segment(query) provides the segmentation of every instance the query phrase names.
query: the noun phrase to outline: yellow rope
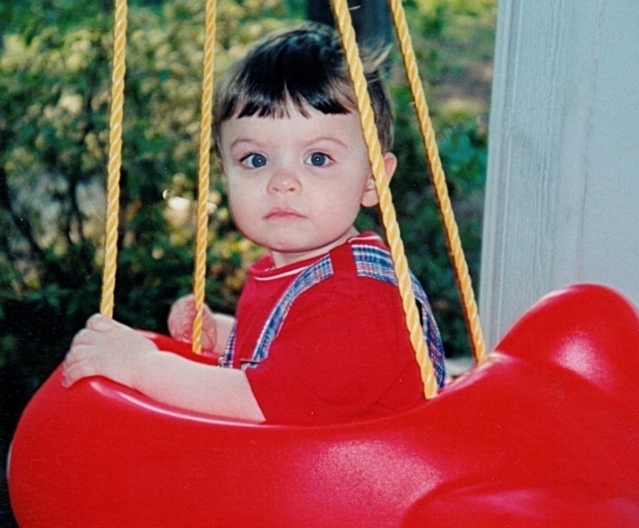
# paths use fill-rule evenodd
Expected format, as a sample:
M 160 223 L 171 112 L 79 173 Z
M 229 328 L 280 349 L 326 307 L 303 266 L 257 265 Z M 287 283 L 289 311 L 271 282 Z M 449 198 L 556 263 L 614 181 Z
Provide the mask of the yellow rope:
M 390 0 L 390 4 L 407 75 L 413 97 L 428 160 L 432 181 L 435 189 L 459 290 L 461 295 L 467 327 L 470 337 L 474 357 L 477 362 L 482 362 L 485 358 L 485 347 L 473 290 L 468 268 L 462 248 L 458 230 L 447 189 L 445 178 L 436 142 L 435 136 L 418 70 L 404 11 L 400 0 Z
M 119 210 L 119 184 L 121 163 L 124 90 L 126 33 L 127 23 L 127 7 L 126 0 L 116 0 L 114 34 L 114 47 L 112 79 L 109 149 L 107 192 L 105 258 L 103 274 L 102 294 L 100 312 L 107 317 L 113 317 L 115 280 L 117 264 L 118 220 Z
M 408 269 L 383 162 L 383 157 L 350 16 L 346 0 L 333 0 L 332 5 L 338 28 L 342 36 L 346 59 L 354 85 L 359 112 L 380 199 L 380 209 L 396 271 L 411 339 L 422 374 L 426 398 L 434 396 L 437 391 L 434 371 L 421 332 L 421 326 L 412 291 Z M 448 193 L 431 122 L 403 9 L 400 0 L 389 0 L 411 90 L 413 95 L 433 181 L 460 291 L 475 358 L 479 363 L 485 358 L 485 349 L 474 295 Z M 121 163 L 127 16 L 127 0 L 116 0 L 114 34 L 114 43 L 107 193 L 105 257 L 100 312 L 109 317 L 113 315 L 118 236 L 119 186 Z M 210 161 L 216 5 L 215 0 L 207 0 L 198 182 L 197 223 L 194 287 L 196 315 L 193 325 L 193 348 L 195 352 L 201 352 L 206 263 Z
M 209 188 L 213 92 L 216 5 L 216 0 L 207 0 L 206 6 L 205 35 L 202 92 L 198 184 L 197 219 L 196 248 L 194 274 L 194 294 L 196 309 L 196 316 L 193 322 L 192 334 L 193 352 L 200 354 L 202 346 L 202 332 L 206 274 L 206 259 L 207 249 Z
M 345 55 L 353 83 L 363 130 L 380 200 L 380 209 L 398 281 L 410 337 L 421 371 L 426 399 L 437 395 L 437 384 L 434 371 L 423 336 L 420 318 L 412 289 L 408 266 L 392 201 L 376 125 L 361 61 L 346 0 L 332 0 L 331 4 L 344 47 Z

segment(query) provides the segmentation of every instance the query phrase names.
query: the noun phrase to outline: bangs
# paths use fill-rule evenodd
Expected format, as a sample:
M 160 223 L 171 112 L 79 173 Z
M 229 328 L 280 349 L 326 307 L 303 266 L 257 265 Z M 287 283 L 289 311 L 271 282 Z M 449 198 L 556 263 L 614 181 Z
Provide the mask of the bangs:
M 351 112 L 356 108 L 353 99 L 347 96 L 341 91 L 330 89 L 329 83 L 325 82 L 326 89 L 317 89 L 322 86 L 311 76 L 297 77 L 287 76 L 277 78 L 271 75 L 262 80 L 256 79 L 247 88 L 239 93 L 235 103 L 228 110 L 228 116 L 222 118 L 255 116 L 262 117 L 288 117 L 292 108 L 308 118 L 308 109 L 312 108 L 324 114 L 346 114 Z
M 309 107 L 326 114 L 344 114 L 352 112 L 357 107 L 348 75 L 343 65 L 343 58 L 340 47 L 333 42 L 320 42 L 329 39 L 329 35 L 310 35 L 306 32 L 295 33 L 287 32 L 284 39 L 274 39 L 269 45 L 257 47 L 257 51 L 248 55 L 241 66 L 230 74 L 226 88 L 230 96 L 222 107 L 218 119 L 225 120 L 234 117 L 280 117 L 287 116 L 292 108 L 306 115 Z M 309 46 L 309 39 L 318 41 Z
M 310 117 L 312 109 L 324 114 L 348 114 L 357 111 L 358 106 L 338 34 L 330 27 L 312 23 L 308 23 L 296 28 L 286 29 L 271 33 L 256 43 L 243 58 L 233 64 L 221 79 L 215 92 L 213 131 L 216 149 L 219 154 L 220 124 L 230 119 L 255 116 L 278 118 L 290 117 L 292 112 L 297 112 L 306 117 Z M 382 147 L 387 150 L 391 149 L 393 140 L 391 103 L 381 77 L 381 66 L 387 54 L 387 49 L 368 50 L 362 49 L 361 54 L 369 94 Z

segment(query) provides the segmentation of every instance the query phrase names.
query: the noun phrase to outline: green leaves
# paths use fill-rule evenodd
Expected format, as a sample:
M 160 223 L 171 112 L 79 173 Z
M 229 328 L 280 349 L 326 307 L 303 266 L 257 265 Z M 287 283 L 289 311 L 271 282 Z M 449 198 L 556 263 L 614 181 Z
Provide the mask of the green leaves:
M 27 355 L 31 347 L 29 326 L 37 313 L 46 313 L 45 322 L 61 330 L 40 353 L 48 356 L 47 368 L 60 359 L 71 335 L 99 305 L 108 143 L 112 3 L 83 0 L 34 0 L 23 6 L 20 2 L 2 3 L 0 16 L 6 23 L 0 64 L 0 324 L 11 322 L 11 338 L 1 339 L 0 358 L 16 357 L 8 342 Z M 116 288 L 116 315 L 131 325 L 161 330 L 171 301 L 191 288 L 201 88 L 204 3 L 190 0 L 139 1 L 130 4 L 127 55 L 119 266 Z M 474 38 L 487 38 L 495 2 L 412 1 L 406 3 L 417 53 L 439 138 L 440 150 L 471 271 L 477 282 L 487 135 L 475 105 L 456 102 L 453 111 L 448 107 L 451 72 L 465 74 L 465 57 L 476 47 Z M 411 265 L 430 293 L 450 356 L 468 352 L 457 294 L 409 95 L 398 60 L 391 70 L 393 96 L 397 104 L 396 151 L 401 164 L 391 186 Z M 232 312 L 247 266 L 260 251 L 241 237 L 230 222 L 223 183 L 217 165 L 213 161 L 207 292 L 214 309 Z M 268 31 L 304 17 L 303 0 L 234 1 L 218 2 L 216 75 L 241 53 L 247 44 Z M 366 230 L 380 223 L 374 211 L 362 214 L 358 224 Z M 468 38 L 475 19 L 480 32 Z M 46 368 L 37 368 L 36 378 L 45 375 Z M 22 329 L 15 314 L 25 318 Z

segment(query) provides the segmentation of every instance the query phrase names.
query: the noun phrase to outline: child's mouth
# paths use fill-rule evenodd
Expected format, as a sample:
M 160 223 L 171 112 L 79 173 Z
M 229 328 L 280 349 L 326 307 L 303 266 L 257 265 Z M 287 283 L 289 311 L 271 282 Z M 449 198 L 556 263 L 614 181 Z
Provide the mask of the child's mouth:
M 278 220 L 299 219 L 304 218 L 304 215 L 293 209 L 285 207 L 276 207 L 268 212 L 264 217 L 264 219 L 269 220 Z

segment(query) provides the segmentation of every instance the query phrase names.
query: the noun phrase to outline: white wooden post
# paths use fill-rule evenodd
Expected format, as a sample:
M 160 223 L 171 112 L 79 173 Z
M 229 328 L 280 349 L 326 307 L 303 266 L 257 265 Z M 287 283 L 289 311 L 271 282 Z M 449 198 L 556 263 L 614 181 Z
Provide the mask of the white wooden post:
M 499 0 L 495 63 L 490 124 L 489 153 L 480 286 L 480 313 L 489 348 L 530 305 L 551 290 L 580 282 L 599 282 L 615 287 L 639 306 L 639 0 Z

